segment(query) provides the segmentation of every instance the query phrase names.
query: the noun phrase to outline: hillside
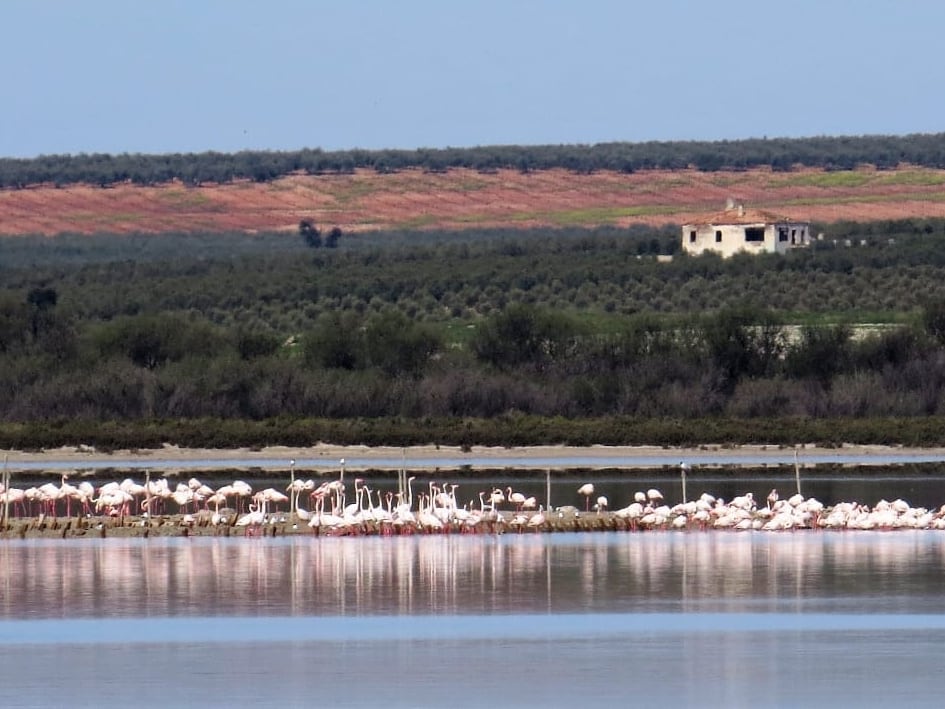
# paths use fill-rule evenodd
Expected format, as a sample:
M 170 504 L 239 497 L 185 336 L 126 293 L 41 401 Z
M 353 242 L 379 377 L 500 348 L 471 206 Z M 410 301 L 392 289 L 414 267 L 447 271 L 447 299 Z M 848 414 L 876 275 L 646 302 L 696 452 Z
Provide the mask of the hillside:
M 731 196 L 749 205 L 816 222 L 945 217 L 945 170 L 906 166 L 895 169 L 838 171 L 804 168 L 786 172 L 762 168 L 738 171 L 642 170 L 630 174 L 604 170 L 582 175 L 565 169 L 479 171 L 465 167 L 430 173 L 415 167 L 388 174 L 361 168 L 350 174 L 292 175 L 267 182 L 246 181 L 191 187 L 176 182 L 155 186 L 117 185 L 106 187 L 82 185 L 44 185 L 0 190 L 0 234 L 112 233 L 181 231 L 186 232 L 231 230 L 260 231 L 294 230 L 303 217 L 325 227 L 338 226 L 345 230 L 493 227 L 502 226 L 579 226 L 683 223 L 694 216 L 717 209 Z

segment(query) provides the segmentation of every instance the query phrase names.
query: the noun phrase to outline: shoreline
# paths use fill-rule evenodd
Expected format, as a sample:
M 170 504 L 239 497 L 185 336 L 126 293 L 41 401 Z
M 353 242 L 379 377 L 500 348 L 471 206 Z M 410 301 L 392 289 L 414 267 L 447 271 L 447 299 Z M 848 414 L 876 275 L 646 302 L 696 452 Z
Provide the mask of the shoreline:
M 477 446 L 468 447 L 431 445 L 404 447 L 319 444 L 307 447 L 276 446 L 257 449 L 243 448 L 221 449 L 184 448 L 171 444 L 158 449 L 131 449 L 102 452 L 90 446 L 68 446 L 37 451 L 0 450 L 0 458 L 10 470 L 41 470 L 43 465 L 83 468 L 83 463 L 98 468 L 145 468 L 152 462 L 155 468 L 172 468 L 175 464 L 200 463 L 207 469 L 243 468 L 287 469 L 294 460 L 300 469 L 308 467 L 326 468 L 337 467 L 343 459 L 348 470 L 432 467 L 454 468 L 473 467 L 476 462 L 496 461 L 496 467 L 526 467 L 531 463 L 540 468 L 589 467 L 614 467 L 624 457 L 635 467 L 654 467 L 675 466 L 681 460 L 698 459 L 704 465 L 721 464 L 745 458 L 760 464 L 786 464 L 785 458 L 793 459 L 795 452 L 801 464 L 810 464 L 805 458 L 822 458 L 910 456 L 945 459 L 945 447 L 922 448 L 882 445 L 845 445 L 830 448 L 809 444 L 794 446 L 752 444 L 739 446 L 715 444 L 681 448 L 654 446 L 577 446 L 555 445 L 519 447 L 499 447 Z

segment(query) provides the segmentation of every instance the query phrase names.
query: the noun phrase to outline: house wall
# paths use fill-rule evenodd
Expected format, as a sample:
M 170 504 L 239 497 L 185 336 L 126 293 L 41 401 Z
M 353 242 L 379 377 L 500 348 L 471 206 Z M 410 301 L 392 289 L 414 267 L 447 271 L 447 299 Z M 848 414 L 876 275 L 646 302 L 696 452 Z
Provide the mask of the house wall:
M 718 252 L 722 257 L 729 257 L 739 252 L 757 253 L 783 253 L 790 249 L 810 245 L 810 229 L 807 223 L 786 222 L 782 223 L 687 225 L 682 226 L 682 242 L 683 250 L 695 256 L 710 251 Z M 746 241 L 746 232 L 748 230 L 763 230 L 763 241 Z
M 811 240 L 810 225 L 805 223 L 786 222 L 772 225 L 774 229 L 774 237 L 776 245 L 776 252 L 783 253 L 793 248 L 809 246 Z

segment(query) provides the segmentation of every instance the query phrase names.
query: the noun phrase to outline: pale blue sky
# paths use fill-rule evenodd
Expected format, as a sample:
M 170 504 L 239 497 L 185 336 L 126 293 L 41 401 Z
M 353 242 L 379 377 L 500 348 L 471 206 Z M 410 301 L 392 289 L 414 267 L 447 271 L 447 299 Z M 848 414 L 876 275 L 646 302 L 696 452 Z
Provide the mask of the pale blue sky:
M 896 134 L 945 131 L 945 2 L 911 0 L 678 1 L 429 0 L 0 0 L 0 63 L 4 67 L 0 111 L 0 156 L 93 152 L 197 152 L 205 150 L 395 148 L 829 135 Z

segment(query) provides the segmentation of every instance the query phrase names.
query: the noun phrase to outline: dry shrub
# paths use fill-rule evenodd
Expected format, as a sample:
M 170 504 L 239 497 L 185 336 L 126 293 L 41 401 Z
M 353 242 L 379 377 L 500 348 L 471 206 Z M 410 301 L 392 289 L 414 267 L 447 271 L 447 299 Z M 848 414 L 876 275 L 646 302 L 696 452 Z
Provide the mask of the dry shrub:
M 792 416 L 805 414 L 803 388 L 798 387 L 797 383 L 779 379 L 752 379 L 739 382 L 726 406 L 726 415 L 747 418 Z

